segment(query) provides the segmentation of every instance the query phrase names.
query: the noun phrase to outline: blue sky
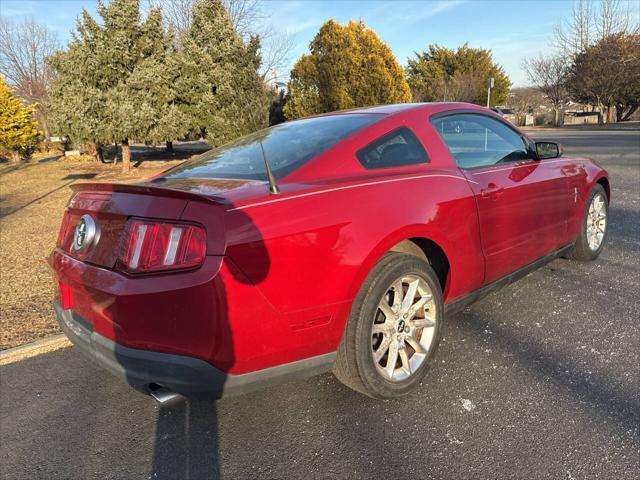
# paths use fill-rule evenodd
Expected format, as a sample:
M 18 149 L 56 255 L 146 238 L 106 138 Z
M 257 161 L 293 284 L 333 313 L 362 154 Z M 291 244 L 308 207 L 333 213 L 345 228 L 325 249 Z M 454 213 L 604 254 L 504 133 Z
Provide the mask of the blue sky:
M 388 44 L 401 64 L 405 65 L 414 52 L 424 50 L 431 42 L 453 48 L 467 42 L 474 47 L 490 48 L 493 52 L 494 60 L 501 64 L 516 87 L 524 85 L 528 82 L 521 66 L 523 58 L 534 56 L 549 49 L 553 26 L 559 19 L 568 16 L 573 0 L 424 0 L 374 1 L 266 0 L 265 8 L 270 16 L 268 20 L 279 30 L 285 30 L 294 35 L 296 46 L 292 56 L 292 62 L 307 50 L 309 42 L 325 20 L 332 18 L 340 22 L 361 19 L 376 31 L 382 40 Z M 83 7 L 94 15 L 96 2 L 92 0 L 0 0 L 0 15 L 17 21 L 30 16 L 37 21 L 46 24 L 59 35 L 61 41 L 66 42 L 75 26 L 75 21 Z

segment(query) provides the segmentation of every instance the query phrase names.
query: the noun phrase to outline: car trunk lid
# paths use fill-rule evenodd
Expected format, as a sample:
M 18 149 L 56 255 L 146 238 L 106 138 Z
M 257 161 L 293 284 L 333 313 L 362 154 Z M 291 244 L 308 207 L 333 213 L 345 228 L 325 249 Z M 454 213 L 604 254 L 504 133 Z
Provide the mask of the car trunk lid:
M 72 257 L 102 267 L 113 268 L 123 247 L 124 235 L 127 223 L 131 217 L 169 221 L 183 221 L 197 223 L 205 227 L 207 234 L 207 254 L 223 254 L 225 246 L 224 231 L 224 211 L 228 208 L 229 200 L 222 192 L 238 187 L 225 180 L 217 190 L 211 181 L 205 187 L 197 188 L 197 182 L 182 182 L 160 187 L 148 184 L 131 184 L 85 183 L 71 186 L 74 194 L 69 202 L 61 227 L 57 246 Z M 76 237 L 76 230 L 82 222 L 85 215 L 91 217 L 88 221 L 94 224 L 95 229 L 85 249 L 73 244 Z M 196 203 L 206 208 L 187 209 L 188 203 Z

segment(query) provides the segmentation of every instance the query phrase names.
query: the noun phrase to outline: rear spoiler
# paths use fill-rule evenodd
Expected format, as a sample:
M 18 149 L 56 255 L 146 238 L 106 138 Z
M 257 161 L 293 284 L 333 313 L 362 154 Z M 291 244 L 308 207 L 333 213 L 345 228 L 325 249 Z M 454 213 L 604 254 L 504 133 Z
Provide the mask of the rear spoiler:
M 184 190 L 165 188 L 140 184 L 92 183 L 81 183 L 69 185 L 73 192 L 93 191 L 110 192 L 117 192 L 162 197 L 204 202 L 216 204 L 227 203 L 225 198 L 213 195 L 207 195 Z

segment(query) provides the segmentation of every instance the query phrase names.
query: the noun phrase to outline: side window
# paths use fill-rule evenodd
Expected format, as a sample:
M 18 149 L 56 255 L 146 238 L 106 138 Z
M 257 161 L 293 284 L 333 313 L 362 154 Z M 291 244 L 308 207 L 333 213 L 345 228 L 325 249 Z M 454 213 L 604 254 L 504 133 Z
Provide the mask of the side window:
M 461 168 L 472 168 L 493 165 L 506 162 L 526 160 L 532 158 L 523 137 L 513 130 L 499 121 L 484 115 L 470 114 L 455 114 L 449 116 L 435 119 L 431 122 L 441 138 L 448 148 L 457 165 Z
M 356 155 L 361 164 L 368 169 L 386 168 L 407 165 L 426 163 L 428 162 L 427 154 L 417 138 L 408 128 L 402 127 L 387 134 L 358 151 Z

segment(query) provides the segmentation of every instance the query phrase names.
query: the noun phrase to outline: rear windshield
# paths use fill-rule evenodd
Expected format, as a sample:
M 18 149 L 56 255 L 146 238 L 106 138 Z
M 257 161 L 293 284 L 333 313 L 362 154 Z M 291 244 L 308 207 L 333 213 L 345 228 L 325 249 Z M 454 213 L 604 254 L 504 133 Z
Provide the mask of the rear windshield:
M 237 178 L 267 180 L 262 152 L 263 148 L 275 178 L 282 178 L 296 170 L 313 158 L 359 130 L 383 118 L 381 114 L 349 114 L 303 119 L 281 124 L 268 128 L 238 139 L 221 147 L 215 148 L 195 159 L 170 170 L 153 182 L 161 182 L 165 179 L 174 178 Z

